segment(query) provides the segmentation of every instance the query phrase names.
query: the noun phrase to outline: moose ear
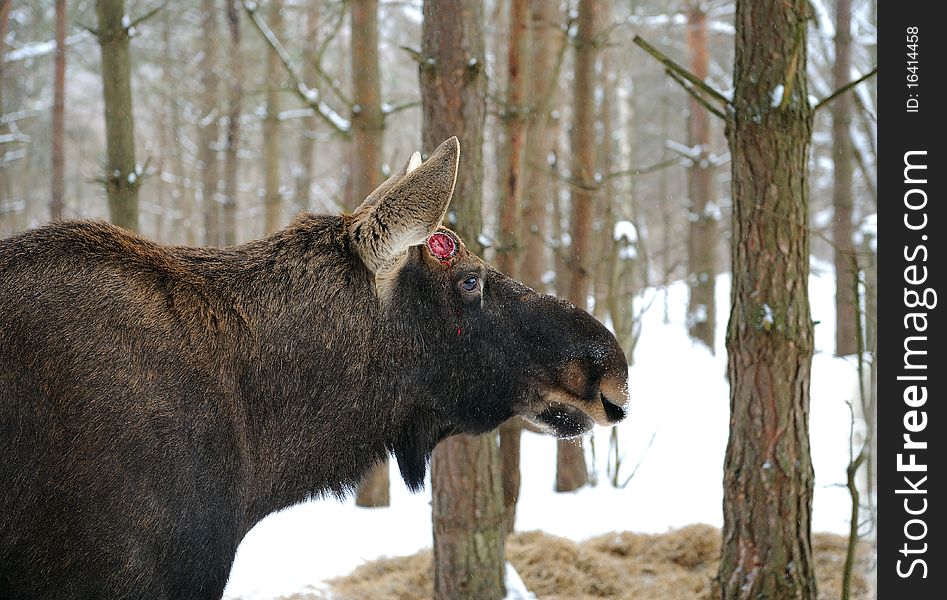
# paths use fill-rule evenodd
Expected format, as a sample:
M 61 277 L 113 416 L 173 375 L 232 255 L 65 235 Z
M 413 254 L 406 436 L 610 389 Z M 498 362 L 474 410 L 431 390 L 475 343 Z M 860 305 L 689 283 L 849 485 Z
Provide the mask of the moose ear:
M 397 183 L 408 174 L 415 170 L 422 163 L 420 152 L 414 152 L 408 161 L 397 171 L 365 198 L 361 205 L 355 211 L 356 214 L 377 203 L 380 198 L 388 194 Z
M 376 274 L 403 254 L 409 247 L 423 243 L 439 226 L 451 198 L 456 180 L 460 149 L 458 138 L 452 137 L 440 145 L 426 162 L 416 164 L 420 159 L 413 156 L 403 168 L 404 175 L 398 179 L 396 173 L 371 194 L 355 212 L 348 231 L 352 246 L 367 267 Z

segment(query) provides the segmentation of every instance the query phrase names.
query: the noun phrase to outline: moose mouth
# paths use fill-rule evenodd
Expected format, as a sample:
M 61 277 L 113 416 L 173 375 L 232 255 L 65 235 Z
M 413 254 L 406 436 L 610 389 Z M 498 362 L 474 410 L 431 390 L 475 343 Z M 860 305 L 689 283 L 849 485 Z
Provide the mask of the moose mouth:
M 604 393 L 598 392 L 598 402 L 591 402 L 563 392 L 549 394 L 543 401 L 544 406 L 537 413 L 523 417 L 548 433 L 560 438 L 569 438 L 581 435 L 591 430 L 594 424 L 612 426 L 626 417 L 626 407 L 614 403 Z
M 570 438 L 579 436 L 591 430 L 595 422 L 589 416 L 574 406 L 554 402 L 546 407 L 533 417 L 527 419 L 542 429 L 558 438 Z

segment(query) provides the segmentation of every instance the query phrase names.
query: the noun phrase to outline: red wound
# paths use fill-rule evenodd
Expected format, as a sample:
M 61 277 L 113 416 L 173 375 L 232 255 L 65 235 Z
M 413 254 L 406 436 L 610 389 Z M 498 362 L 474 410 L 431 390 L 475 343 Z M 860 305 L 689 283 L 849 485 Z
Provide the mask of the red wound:
M 427 246 L 432 255 L 440 261 L 447 261 L 453 257 L 458 251 L 458 243 L 452 236 L 444 232 L 435 232 L 427 239 Z

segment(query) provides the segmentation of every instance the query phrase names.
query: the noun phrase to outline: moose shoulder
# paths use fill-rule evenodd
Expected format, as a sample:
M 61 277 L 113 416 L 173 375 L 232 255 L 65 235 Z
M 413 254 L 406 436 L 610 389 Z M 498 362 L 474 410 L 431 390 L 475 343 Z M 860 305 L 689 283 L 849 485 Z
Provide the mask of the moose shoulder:
M 559 436 L 572 436 L 625 417 L 628 366 L 614 337 L 588 314 L 552 297 L 540 295 L 487 266 L 440 224 L 453 190 L 460 150 L 454 137 L 423 163 L 417 154 L 349 216 L 302 216 L 287 228 L 261 240 L 229 248 L 165 247 L 101 222 L 59 222 L 0 241 L 0 581 L 1 598 L 216 598 L 222 594 L 239 541 L 255 523 L 271 512 L 318 494 L 345 495 L 385 453 L 393 453 L 410 488 L 421 487 L 432 448 L 449 434 L 486 432 L 516 414 Z

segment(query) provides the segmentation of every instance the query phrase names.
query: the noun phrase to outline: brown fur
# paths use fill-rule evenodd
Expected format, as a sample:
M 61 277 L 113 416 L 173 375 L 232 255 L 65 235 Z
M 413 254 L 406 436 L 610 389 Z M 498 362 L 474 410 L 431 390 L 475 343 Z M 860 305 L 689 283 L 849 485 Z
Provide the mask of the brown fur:
M 4 598 L 219 598 L 240 540 L 265 515 L 315 495 L 347 493 L 386 452 L 394 454 L 409 487 L 423 486 L 427 460 L 436 443 L 450 434 L 487 432 L 514 414 L 524 415 L 559 435 L 576 435 L 591 427 L 591 415 L 612 423 L 623 416 L 628 366 L 613 336 L 590 316 L 559 300 L 538 294 L 496 272 L 463 247 L 447 266 L 434 259 L 422 242 L 437 229 L 449 201 L 459 157 L 456 140 L 448 140 L 427 162 L 387 183 L 351 216 L 305 215 L 268 238 L 229 248 L 165 247 L 102 222 L 55 223 L 0 241 L 0 596 Z M 462 289 L 471 276 L 479 282 L 474 293 Z M 567 364 L 571 374 L 568 390 L 560 383 Z

